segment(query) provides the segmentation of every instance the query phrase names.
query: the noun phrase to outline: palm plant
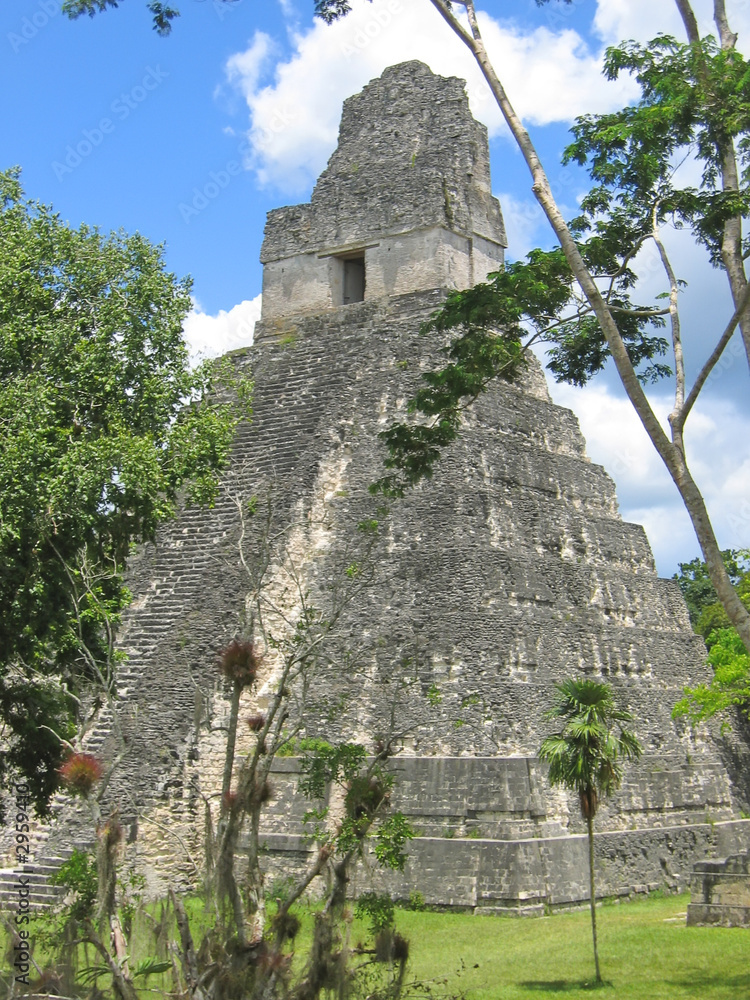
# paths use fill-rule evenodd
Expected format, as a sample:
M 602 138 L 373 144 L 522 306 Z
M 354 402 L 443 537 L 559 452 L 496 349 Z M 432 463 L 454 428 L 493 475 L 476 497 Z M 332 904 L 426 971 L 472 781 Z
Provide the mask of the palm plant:
M 622 760 L 636 760 L 641 756 L 642 748 L 635 735 L 623 727 L 623 723 L 633 720 L 629 712 L 616 708 L 612 692 L 608 685 L 591 680 L 570 678 L 557 685 L 559 696 L 553 708 L 545 714 L 546 719 L 564 719 L 563 731 L 545 738 L 539 752 L 540 759 L 549 763 L 549 778 L 551 786 L 560 785 L 578 793 L 581 813 L 587 824 L 589 853 L 590 900 L 594 954 L 597 984 L 601 982 L 597 943 L 595 893 L 593 821 L 600 800 L 620 786 L 623 774 Z

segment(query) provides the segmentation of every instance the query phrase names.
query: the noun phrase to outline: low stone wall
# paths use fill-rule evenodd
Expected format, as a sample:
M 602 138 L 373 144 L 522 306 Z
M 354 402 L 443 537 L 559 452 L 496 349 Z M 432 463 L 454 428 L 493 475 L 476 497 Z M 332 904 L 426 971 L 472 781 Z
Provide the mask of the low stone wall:
M 408 900 L 412 892 L 419 892 L 427 905 L 471 910 L 485 914 L 536 915 L 550 908 L 576 906 L 589 898 L 587 837 L 577 835 L 507 841 L 416 837 L 408 847 L 409 859 L 403 874 L 378 870 L 375 862 L 354 874 L 353 893 L 373 888 L 391 893 L 397 899 Z M 684 891 L 690 883 L 692 870 L 701 865 L 698 859 L 714 853 L 722 843 L 742 843 L 750 834 L 750 820 L 724 823 L 595 834 L 597 898 L 626 897 L 667 887 L 670 891 Z M 268 833 L 263 839 L 270 865 L 269 882 L 299 874 L 312 859 L 314 852 L 303 837 Z M 725 923 L 718 917 L 712 919 L 688 920 L 692 923 Z M 702 913 L 719 912 L 716 904 L 703 908 Z M 750 925 L 750 905 L 746 906 L 744 925 Z M 725 885 L 723 899 L 727 899 L 734 889 Z M 746 875 L 744 899 L 750 895 Z M 736 914 L 732 914 L 733 926 L 739 923 Z
M 587 835 L 572 808 L 567 828 L 560 820 L 558 795 L 549 789 L 544 766 L 536 758 L 397 757 L 390 763 L 397 777 L 391 796 L 391 809 L 403 812 L 418 834 L 408 847 L 409 860 L 403 873 L 380 870 L 374 857 L 355 871 L 352 883 L 353 894 L 373 888 L 405 900 L 418 891 L 428 905 L 472 910 L 479 913 L 540 914 L 549 908 L 580 905 L 589 895 Z M 648 796 L 651 822 L 629 829 L 611 829 L 623 816 L 615 801 L 611 810 L 603 809 L 595 839 L 597 897 L 627 897 L 661 888 L 683 892 L 702 859 L 736 853 L 750 843 L 750 820 L 705 821 L 705 811 L 691 818 L 682 795 L 670 796 L 668 788 L 684 788 L 684 784 L 665 781 L 650 788 L 647 775 L 631 775 L 629 784 L 619 793 L 640 815 L 646 811 L 642 798 Z M 269 883 L 300 875 L 313 858 L 315 848 L 305 838 L 302 817 L 309 805 L 297 792 L 299 760 L 288 758 L 275 761 L 272 776 L 273 797 L 262 823 Z
M 702 861 L 695 864 L 691 879 L 691 902 L 688 907 L 686 923 L 690 926 L 715 925 L 731 927 L 750 927 L 750 851 L 727 857 Z

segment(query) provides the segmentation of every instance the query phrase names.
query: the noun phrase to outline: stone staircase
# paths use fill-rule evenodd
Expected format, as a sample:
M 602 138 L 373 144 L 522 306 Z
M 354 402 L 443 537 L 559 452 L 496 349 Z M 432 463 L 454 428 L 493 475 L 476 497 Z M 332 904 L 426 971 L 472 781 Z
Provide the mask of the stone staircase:
M 123 706 L 137 697 L 139 685 L 150 666 L 165 629 L 174 629 L 195 604 L 203 572 L 211 566 L 212 556 L 206 553 L 206 510 L 188 509 L 182 512 L 178 525 L 169 526 L 161 533 L 158 545 L 138 554 L 155 564 L 155 576 L 147 593 L 126 612 L 117 647 L 128 654 L 117 670 L 117 697 Z M 49 884 L 49 878 L 72 854 L 74 849 L 90 850 L 95 842 L 87 822 L 74 814 L 80 813 L 66 795 L 57 794 L 51 804 L 51 820 L 37 826 L 31 834 L 29 862 L 21 867 L 0 867 L 0 910 L 12 913 L 18 911 L 19 887 L 27 888 L 30 909 L 38 911 L 60 904 L 64 889 Z M 83 740 L 83 750 L 106 759 L 113 747 L 113 712 L 106 704 L 100 710 L 92 728 Z M 224 498 L 211 513 L 223 521 L 235 510 Z
M 21 899 L 28 899 L 29 909 L 36 912 L 47 910 L 58 905 L 63 900 L 64 890 L 60 887 L 51 885 L 48 880 L 70 856 L 72 851 L 63 856 L 46 858 L 41 862 L 24 865 L 21 869 L 0 869 L 0 910 L 11 914 L 20 912 L 19 905 Z M 23 889 L 23 897 L 19 893 Z
M 58 850 L 48 848 L 48 841 L 51 824 L 45 824 L 30 834 L 30 851 L 27 862 L 21 865 L 0 868 L 0 911 L 8 913 L 17 913 L 22 898 L 28 898 L 29 908 L 35 911 L 46 909 L 59 903 L 63 895 L 62 888 L 50 885 L 48 879 L 73 853 L 72 847 L 63 847 Z M 52 824 L 61 814 L 65 805 L 64 796 L 56 795 L 51 804 Z M 19 889 L 29 890 L 22 897 Z

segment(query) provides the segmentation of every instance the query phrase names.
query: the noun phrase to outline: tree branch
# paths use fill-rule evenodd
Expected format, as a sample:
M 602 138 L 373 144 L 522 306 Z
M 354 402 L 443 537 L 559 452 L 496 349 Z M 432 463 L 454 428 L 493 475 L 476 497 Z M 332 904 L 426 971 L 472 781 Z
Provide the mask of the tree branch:
M 696 43 L 700 41 L 700 35 L 697 20 L 691 6 L 688 0 L 675 0 L 676 4 L 684 25 L 688 39 L 691 44 Z
M 714 21 L 718 30 L 722 49 L 726 50 L 734 48 L 737 40 L 737 34 L 732 32 L 729 25 L 725 7 L 725 0 L 714 0 Z
M 624 389 L 654 447 L 676 485 L 695 530 L 714 587 L 731 621 L 750 651 L 750 616 L 732 586 L 727 574 L 705 502 L 688 468 L 683 454 L 668 437 L 653 410 L 638 379 L 617 326 L 595 281 L 585 264 L 571 233 L 553 197 L 548 179 L 529 135 L 515 111 L 489 59 L 480 35 L 472 0 L 467 0 L 466 8 L 472 32 L 470 37 L 441 10 L 440 0 L 430 0 L 473 54 L 532 175 L 532 189 L 558 240 L 575 278 L 592 307 L 608 346 Z M 675 0 L 690 37 L 697 40 L 697 24 L 688 0 Z M 742 268 L 742 284 L 728 273 L 736 306 L 746 285 Z M 727 173 L 731 158 L 722 157 L 723 190 L 731 189 L 731 179 Z M 735 262 L 736 252 L 725 255 L 723 246 L 722 255 L 728 268 Z M 750 340 L 742 330 L 747 352 L 750 360 Z M 734 233 L 732 239 L 734 250 L 742 254 Z M 725 246 L 729 241 L 729 234 L 725 228 Z
M 675 361 L 675 400 L 670 422 L 672 429 L 674 442 L 684 454 L 681 429 L 672 421 L 672 415 L 679 413 L 684 402 L 685 388 L 685 377 L 684 358 L 678 304 L 678 282 L 660 234 L 658 222 L 658 215 L 659 201 L 654 204 L 652 211 L 652 237 L 657 248 L 668 279 L 670 288 L 669 297 L 669 309 L 672 337 L 673 354 Z

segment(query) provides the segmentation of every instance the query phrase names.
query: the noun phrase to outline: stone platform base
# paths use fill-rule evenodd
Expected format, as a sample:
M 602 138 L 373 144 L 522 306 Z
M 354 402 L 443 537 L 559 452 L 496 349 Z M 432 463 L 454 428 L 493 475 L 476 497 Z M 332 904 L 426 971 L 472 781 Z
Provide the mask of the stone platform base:
M 417 891 L 427 905 L 509 915 L 538 915 L 552 908 L 575 906 L 589 900 L 588 840 L 571 800 L 569 815 L 562 816 L 560 799 L 550 792 L 543 766 L 535 758 L 399 757 L 391 762 L 397 777 L 391 796 L 391 809 L 402 811 L 418 834 L 408 845 L 409 860 L 403 873 L 382 871 L 375 861 L 354 871 L 352 893 L 376 888 L 404 901 Z M 699 783 L 705 793 L 713 779 L 708 768 L 699 776 L 676 767 L 672 772 L 663 767 L 651 782 L 647 774 L 630 776 L 612 809 L 602 808 L 594 844 L 598 897 L 628 897 L 662 888 L 675 892 L 688 890 L 692 874 L 704 858 L 732 855 L 750 845 L 750 819 L 705 821 L 706 809 L 691 808 L 691 799 Z M 300 765 L 294 757 L 275 761 L 271 782 L 274 790 L 263 832 L 269 866 L 268 882 L 303 872 L 314 852 L 305 837 L 301 816 L 310 804 L 295 792 Z M 621 819 L 626 806 L 632 818 L 629 830 L 606 828 Z
M 703 926 L 750 927 L 750 852 L 746 851 L 727 857 L 700 861 L 695 864 L 691 877 L 691 902 L 688 907 L 686 923 L 690 926 Z
M 587 837 L 579 835 L 509 841 L 417 837 L 409 844 L 409 860 L 403 873 L 386 872 L 378 868 L 373 857 L 369 871 L 359 868 L 353 880 L 352 893 L 373 889 L 390 892 L 395 899 L 408 901 L 412 893 L 419 892 L 426 905 L 467 910 L 481 914 L 540 915 L 551 909 L 580 905 L 589 899 Z M 597 898 L 629 897 L 665 887 L 674 892 L 687 890 L 696 860 L 716 851 L 717 844 L 746 842 L 750 835 L 750 821 L 741 820 L 722 823 L 604 833 L 595 835 Z M 269 834 L 264 839 L 271 870 L 270 880 L 302 872 L 314 854 L 303 837 Z M 704 922 L 722 923 L 718 918 Z

